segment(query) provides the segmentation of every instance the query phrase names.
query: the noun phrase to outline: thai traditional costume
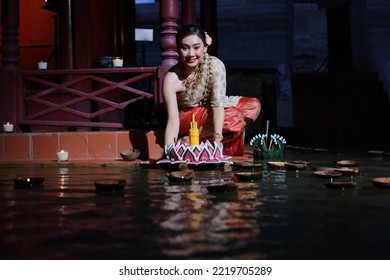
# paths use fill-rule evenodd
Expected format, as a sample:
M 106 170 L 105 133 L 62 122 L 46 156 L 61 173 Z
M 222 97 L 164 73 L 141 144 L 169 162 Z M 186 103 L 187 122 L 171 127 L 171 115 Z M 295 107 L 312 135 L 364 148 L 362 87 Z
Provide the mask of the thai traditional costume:
M 200 130 L 200 141 L 212 141 L 214 133 L 212 107 L 225 107 L 225 114 L 223 128 L 223 138 L 222 143 L 224 146 L 223 154 L 228 155 L 243 155 L 244 149 L 244 131 L 246 124 L 250 123 L 256 120 L 260 112 L 261 105 L 258 99 L 254 98 L 239 96 L 226 96 L 226 71 L 223 62 L 217 58 L 206 53 L 202 61 L 198 66 L 195 76 L 191 81 L 185 80 L 184 83 L 186 91 L 177 93 L 177 101 L 179 108 L 180 127 L 179 132 L 179 136 L 183 136 L 188 135 L 188 131 L 193 113 Z

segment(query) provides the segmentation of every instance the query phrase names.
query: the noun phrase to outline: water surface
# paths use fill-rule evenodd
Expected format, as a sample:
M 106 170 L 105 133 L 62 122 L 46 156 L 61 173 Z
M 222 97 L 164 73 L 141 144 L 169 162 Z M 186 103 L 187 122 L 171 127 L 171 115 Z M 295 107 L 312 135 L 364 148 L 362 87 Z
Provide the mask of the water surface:
M 309 168 L 299 172 L 270 170 L 263 164 L 263 180 L 252 182 L 237 182 L 237 191 L 221 192 L 208 192 L 206 185 L 235 180 L 234 173 L 240 170 L 227 167 L 216 170 L 196 170 L 194 180 L 189 184 L 168 182 L 166 175 L 169 170 L 159 169 L 112 167 L 27 167 L 11 168 L 3 167 L 0 171 L 0 255 L 1 259 L 388 259 L 390 247 L 390 190 L 374 188 L 371 181 L 373 177 L 390 176 L 390 158 L 370 156 L 366 152 L 345 154 L 288 151 L 283 160 L 310 160 Z M 351 189 L 328 189 L 323 184 L 329 180 L 313 176 L 313 166 L 334 166 L 333 161 L 340 159 L 355 159 L 359 161 L 360 174 L 352 178 L 345 176 L 335 180 L 354 180 L 358 186 Z M 126 179 L 126 186 L 123 192 L 96 192 L 93 181 L 103 179 Z M 13 178 L 22 176 L 39 176 L 45 178 L 43 187 L 23 188 L 14 187 Z

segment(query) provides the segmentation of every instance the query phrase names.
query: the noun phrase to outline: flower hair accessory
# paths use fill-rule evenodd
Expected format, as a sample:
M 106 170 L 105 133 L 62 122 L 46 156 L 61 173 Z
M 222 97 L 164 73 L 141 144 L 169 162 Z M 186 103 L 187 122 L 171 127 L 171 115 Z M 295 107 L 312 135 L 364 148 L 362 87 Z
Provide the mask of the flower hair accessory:
M 212 44 L 212 39 L 210 35 L 206 32 L 205 33 L 205 37 L 206 45 L 209 46 Z

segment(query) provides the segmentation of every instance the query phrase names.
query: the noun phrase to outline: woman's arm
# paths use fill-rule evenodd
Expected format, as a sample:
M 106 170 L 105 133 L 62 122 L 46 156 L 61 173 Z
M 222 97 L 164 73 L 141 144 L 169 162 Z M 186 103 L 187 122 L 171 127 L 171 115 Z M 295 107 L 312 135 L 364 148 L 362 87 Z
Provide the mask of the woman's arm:
M 224 101 L 226 94 L 226 70 L 223 62 L 218 59 L 214 57 L 213 62 L 213 68 L 212 93 L 210 102 L 212 107 L 214 128 L 214 139 L 217 143 L 221 142 L 223 138 L 222 134 L 224 122 L 225 113 L 224 108 Z
M 171 144 L 177 141 L 178 136 L 180 123 L 176 93 L 177 76 L 173 72 L 168 72 L 164 80 L 163 87 L 163 96 L 166 109 L 167 117 L 167 123 L 165 133 L 164 142 L 165 146 Z
M 221 142 L 223 138 L 222 134 L 224 119 L 224 107 L 219 106 L 217 107 L 212 107 L 213 116 L 214 130 L 214 141 L 218 143 L 220 143 Z

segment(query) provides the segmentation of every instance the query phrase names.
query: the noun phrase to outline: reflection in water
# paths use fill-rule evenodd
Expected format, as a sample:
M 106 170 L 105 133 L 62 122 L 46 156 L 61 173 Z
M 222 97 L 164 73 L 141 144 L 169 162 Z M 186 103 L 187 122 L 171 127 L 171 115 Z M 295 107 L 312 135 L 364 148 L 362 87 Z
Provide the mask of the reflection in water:
M 160 224 L 164 230 L 169 230 L 177 232 L 174 236 L 168 237 L 167 241 L 174 247 L 164 249 L 164 254 L 173 257 L 179 257 L 202 256 L 203 254 L 224 253 L 228 254 L 229 251 L 239 250 L 256 241 L 260 231 L 257 222 L 258 213 L 254 210 L 260 203 L 255 200 L 259 193 L 257 184 L 240 184 L 244 190 L 243 192 L 239 189 L 233 192 L 209 193 L 205 186 L 209 184 L 231 181 L 232 174 L 225 175 L 220 172 L 212 172 L 208 173 L 196 174 L 197 182 L 201 184 L 188 186 L 183 185 L 167 186 L 166 197 L 163 209 L 170 211 L 168 215 Z
M 2 168 L 0 186 L 0 255 L 2 259 L 160 259 L 173 258 L 196 259 L 259 259 L 268 258 L 273 259 L 388 258 L 390 227 L 390 191 L 374 188 L 371 182 L 372 178 L 386 175 L 390 159 L 361 158 L 359 162 L 362 172 L 353 178 L 357 184 L 357 188 L 345 190 L 329 189 L 323 185 L 329 180 L 313 176 L 311 167 L 301 171 L 298 177 L 295 171 L 264 170 L 264 179 L 253 182 L 236 182 L 236 191 L 218 192 L 208 192 L 207 185 L 234 181 L 235 169 L 217 170 L 196 170 L 191 183 L 170 183 L 166 175 L 169 171 L 160 169 L 84 167 L 50 168 Z M 125 190 L 117 192 L 97 192 L 93 184 L 96 179 L 126 179 Z M 43 188 L 18 189 L 14 187 L 12 179 L 21 176 L 39 176 L 45 178 Z M 298 160 L 310 160 L 312 166 L 330 166 L 340 155 L 314 156 L 310 158 L 308 152 L 290 155 Z M 334 180 L 350 180 L 350 176 L 343 176 Z

